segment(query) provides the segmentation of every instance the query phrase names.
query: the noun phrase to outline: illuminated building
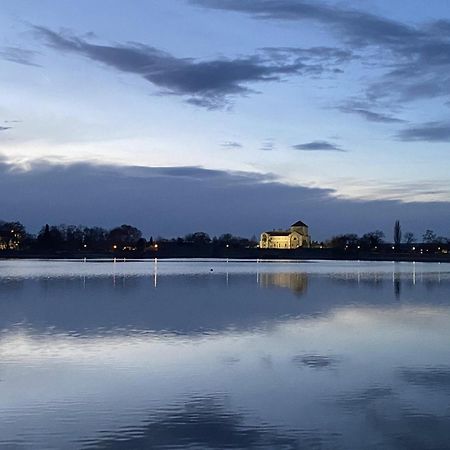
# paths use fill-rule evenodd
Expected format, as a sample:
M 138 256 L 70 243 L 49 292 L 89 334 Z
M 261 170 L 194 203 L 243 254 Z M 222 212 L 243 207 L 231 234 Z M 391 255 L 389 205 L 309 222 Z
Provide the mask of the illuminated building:
M 307 225 L 301 221 L 296 221 L 288 230 L 268 231 L 262 233 L 260 240 L 260 248 L 287 249 L 295 249 L 301 247 L 310 247 L 311 241 Z

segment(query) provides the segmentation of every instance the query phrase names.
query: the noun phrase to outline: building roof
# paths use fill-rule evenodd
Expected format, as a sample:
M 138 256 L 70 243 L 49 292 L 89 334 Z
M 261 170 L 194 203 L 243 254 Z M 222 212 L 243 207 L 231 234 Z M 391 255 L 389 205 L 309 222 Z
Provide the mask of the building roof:
M 289 236 L 291 233 L 291 231 L 285 231 L 279 230 L 281 231 L 266 231 L 265 233 L 270 236 Z
M 305 223 L 301 221 L 299 221 L 295 222 L 292 226 L 291 224 L 291 227 L 307 227 L 309 226 L 305 224 Z

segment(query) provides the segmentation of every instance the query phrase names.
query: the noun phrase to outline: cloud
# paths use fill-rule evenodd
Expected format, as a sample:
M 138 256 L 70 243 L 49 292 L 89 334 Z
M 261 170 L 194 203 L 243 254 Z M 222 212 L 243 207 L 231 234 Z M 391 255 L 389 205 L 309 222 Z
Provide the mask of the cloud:
M 342 40 L 346 50 L 358 51 L 363 62 L 370 60 L 371 67 L 376 66 L 384 71 L 378 80 L 369 83 L 365 90 L 364 97 L 378 103 L 383 99 L 387 99 L 390 104 L 396 103 L 400 105 L 411 101 L 436 97 L 448 97 L 450 93 L 450 43 L 448 39 L 450 35 L 450 20 L 439 20 L 415 26 L 397 21 L 378 15 L 348 7 L 320 2 L 297 0 L 191 0 L 192 4 L 212 9 L 242 13 L 259 20 L 300 22 L 310 21 L 333 32 L 336 37 Z M 369 110 L 353 111 L 371 121 L 395 123 L 397 119 Z
M 275 144 L 273 139 L 269 138 L 270 139 L 266 139 L 262 144 L 260 148 L 260 150 L 265 151 L 273 151 L 275 148 Z
M 303 48 L 299 47 L 266 47 L 259 49 L 274 60 L 284 61 L 288 57 L 293 57 L 297 58 L 297 61 L 310 62 L 315 62 L 318 68 L 322 70 L 324 69 L 324 65 L 327 67 L 334 66 L 347 63 L 351 61 L 360 58 L 351 51 L 352 50 L 333 47 L 318 46 L 318 47 Z M 310 68 L 311 72 L 314 68 L 313 64 Z
M 390 200 L 377 200 L 338 198 L 336 190 L 283 184 L 272 175 L 249 172 L 231 172 L 193 167 L 149 167 L 102 165 L 85 163 L 59 164 L 42 161 L 30 162 L 25 169 L 0 157 L 0 192 L 14 192 L 15 196 L 0 196 L 1 220 L 22 220 L 33 232 L 46 223 L 74 223 L 110 227 L 122 223 L 132 223 L 149 235 L 176 236 L 201 230 L 218 235 L 226 232 L 246 236 L 258 234 L 261 230 L 287 226 L 295 220 L 302 219 L 308 223 L 314 238 L 320 240 L 342 232 L 352 231 L 362 233 L 375 228 L 391 230 L 393 222 L 397 217 L 406 228 L 418 233 L 432 226 L 437 233 L 446 235 L 450 219 L 450 203 L 429 201 L 403 203 L 397 199 L 410 195 L 411 185 L 403 189 L 396 184 L 397 190 Z
M 10 129 L 13 127 L 10 127 L 0 126 L 0 132 L 3 131 L 5 131 Z
M 302 144 L 297 144 L 292 146 L 294 149 L 304 151 L 328 151 L 345 152 L 347 151 L 341 148 L 336 145 L 324 140 L 317 140 L 306 143 Z
M 361 107 L 353 106 L 345 105 L 347 106 L 342 106 L 338 108 L 341 112 L 359 115 L 360 116 L 368 121 L 372 122 L 383 123 L 404 123 L 405 121 L 401 119 L 395 117 L 389 114 L 377 112 Z
M 224 141 L 226 142 L 222 142 L 220 145 L 225 148 L 234 149 L 242 148 L 244 146 L 240 143 L 235 141 Z
M 330 5 L 324 3 L 296 0 L 191 0 L 191 3 L 208 8 L 245 13 L 257 19 L 284 21 L 300 21 L 309 20 L 316 21 L 331 27 L 355 47 L 359 47 L 371 44 L 377 45 L 382 44 L 394 45 L 401 44 L 407 39 L 416 39 L 424 35 L 421 31 L 405 24 L 362 11 Z
M 400 131 L 396 136 L 399 140 L 406 141 L 415 141 L 438 142 L 450 142 L 450 124 L 441 122 L 427 122 L 426 124 L 413 126 Z
M 40 65 L 34 62 L 37 52 L 21 48 L 15 47 L 4 47 L 0 49 L 0 58 L 8 61 L 24 65 L 31 66 L 40 67 Z
M 314 51 L 310 49 L 303 56 L 289 52 L 279 52 L 275 58 L 272 52 L 262 50 L 257 54 L 244 57 L 215 59 L 206 61 L 192 58 L 178 58 L 166 52 L 150 46 L 139 43 L 128 43 L 124 45 L 102 45 L 90 43 L 84 38 L 56 32 L 44 27 L 35 26 L 34 30 L 37 36 L 49 46 L 63 52 L 75 53 L 123 72 L 139 75 L 161 90 L 163 94 L 183 96 L 188 103 L 207 108 L 222 107 L 227 104 L 232 96 L 249 94 L 255 92 L 249 85 L 254 83 L 279 81 L 289 76 L 320 73 L 328 69 L 315 63 L 307 64 L 314 56 Z M 344 54 L 340 54 L 339 58 L 340 60 L 344 59 Z M 318 53 L 324 53 L 323 49 Z

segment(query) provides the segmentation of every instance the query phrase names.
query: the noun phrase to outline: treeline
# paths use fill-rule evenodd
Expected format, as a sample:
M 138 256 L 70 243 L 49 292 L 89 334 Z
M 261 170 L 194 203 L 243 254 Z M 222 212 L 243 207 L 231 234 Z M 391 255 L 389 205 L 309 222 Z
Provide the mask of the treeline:
M 206 246 L 220 246 L 234 248 L 256 247 L 256 238 L 249 239 L 227 234 L 212 238 L 205 232 L 190 233 L 185 236 L 171 239 L 165 239 L 161 237 L 146 239 L 138 228 L 126 224 L 110 229 L 99 227 L 93 227 L 69 225 L 44 225 L 36 235 L 28 233 L 24 225 L 19 222 L 12 222 L 0 221 L 0 250 L 46 252 L 134 252 L 157 251 L 160 246 L 168 247 L 175 246 L 189 246 L 199 247 Z
M 212 237 L 204 232 L 191 233 L 184 236 L 170 239 L 159 237 L 154 237 L 145 238 L 140 230 L 133 226 L 125 224 L 109 229 L 98 227 L 93 227 L 69 225 L 44 225 L 36 235 L 28 233 L 24 225 L 19 222 L 12 222 L 0 221 L 0 251 L 40 253 L 113 253 L 135 252 L 141 254 L 147 252 L 167 251 L 183 249 L 189 253 L 190 249 L 243 249 L 254 248 L 258 247 L 258 239 L 254 236 L 250 239 L 232 235 L 228 233 Z M 411 232 L 402 232 L 400 221 L 395 221 L 392 240 L 387 240 L 383 231 L 377 230 L 359 236 L 353 233 L 337 235 L 325 242 L 312 242 L 312 248 L 324 248 L 348 251 L 391 252 L 392 250 L 405 252 L 418 251 L 445 251 L 450 250 L 450 239 L 436 234 L 433 230 L 428 229 L 418 238 Z
M 386 241 L 384 231 L 378 230 L 366 233 L 361 236 L 352 233 L 337 235 L 333 237 L 328 241 L 323 244 L 325 247 L 346 250 L 368 250 L 372 251 L 385 249 L 394 250 L 415 250 L 421 246 L 428 249 L 434 249 L 438 250 L 448 248 L 450 244 L 450 238 L 437 235 L 433 230 L 427 229 L 418 239 L 413 233 L 408 231 L 403 233 L 401 227 L 400 222 L 396 221 L 394 225 L 393 234 L 393 240 Z

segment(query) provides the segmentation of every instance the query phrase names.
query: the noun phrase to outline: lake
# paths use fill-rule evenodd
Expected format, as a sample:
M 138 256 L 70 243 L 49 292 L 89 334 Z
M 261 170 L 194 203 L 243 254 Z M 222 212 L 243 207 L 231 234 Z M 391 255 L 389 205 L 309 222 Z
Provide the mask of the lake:
M 450 449 L 450 264 L 328 261 L 282 261 L 274 262 L 199 260 L 89 261 L 0 260 L 0 449 L 298 449 Z

